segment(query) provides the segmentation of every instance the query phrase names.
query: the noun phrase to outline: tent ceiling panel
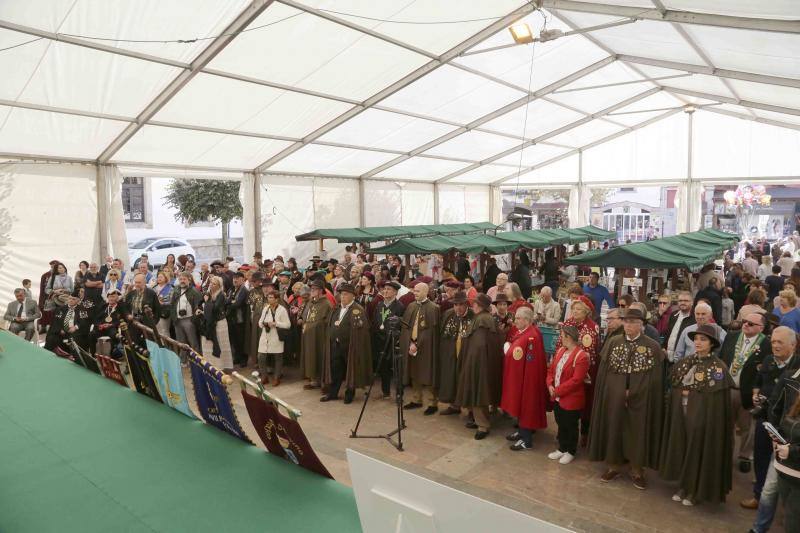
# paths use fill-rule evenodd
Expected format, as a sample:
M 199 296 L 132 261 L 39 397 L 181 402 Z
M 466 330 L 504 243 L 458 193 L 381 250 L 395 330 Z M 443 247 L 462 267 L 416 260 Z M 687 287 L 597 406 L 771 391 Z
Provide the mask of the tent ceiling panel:
M 251 138 L 201 131 L 187 130 L 149 125 L 145 125 L 113 158 L 117 161 L 135 161 L 162 164 L 172 163 L 190 165 L 221 166 L 236 168 L 251 168 L 258 164 L 252 162 L 262 155 L 276 153 L 290 144 L 289 142 L 257 138 Z
M 375 109 L 368 109 L 323 136 L 318 140 L 338 143 L 403 151 L 410 151 L 418 146 L 441 136 L 453 130 L 453 126 L 441 123 Z M 472 158 L 471 154 L 461 154 L 458 156 Z
M 126 127 L 127 123 L 123 122 L 19 108 L 0 107 L 0 151 L 10 153 L 35 154 L 45 156 L 92 159 Z
M 27 45 L 14 49 L 12 53 L 0 60 L 0 65 L 9 67 L 9 71 L 17 71 L 18 65 L 2 65 L 7 61 L 13 61 L 18 55 L 22 60 L 20 68 L 25 74 L 24 78 L 12 73 L 10 83 L 0 83 L 0 93 L 3 98 L 53 106 L 71 108 L 101 113 L 135 116 L 180 72 L 177 68 L 57 42 L 39 41 L 31 44 L 39 45 L 26 50 Z M 35 63 L 31 63 L 32 55 L 39 54 Z M 40 46 L 44 42 L 50 46 Z
M 323 174 L 357 176 L 396 157 L 395 155 L 385 153 L 318 145 L 306 145 L 279 162 L 270 168 L 270 172 L 292 172 L 314 174 Z
M 475 160 L 480 160 L 510 148 L 519 144 L 519 141 L 506 137 L 481 132 L 469 131 L 439 145 L 423 153 L 426 154 L 452 157 L 467 158 Z
M 678 78 L 674 78 L 667 80 L 663 80 L 663 85 L 691 90 L 716 94 L 730 97 L 734 97 L 723 81 L 719 77 L 700 74 L 695 74 L 689 76 Z M 660 76 L 680 74 L 682 71 L 649 66 L 650 65 L 640 65 L 639 68 L 646 74 L 652 76 Z
M 434 2 L 418 0 L 399 2 L 365 2 L 361 0 L 301 0 L 304 4 L 315 8 L 339 11 L 340 13 L 330 12 L 329 14 L 433 53 L 439 55 L 481 30 L 487 24 L 486 20 L 453 24 L 435 24 L 430 21 L 469 20 L 501 17 L 523 4 L 520 0 L 495 0 L 491 2 L 472 1 L 458 2 L 453 0 Z M 426 24 L 404 24 L 369 20 L 361 17 L 368 17 L 376 19 L 402 21 L 420 21 Z M 349 16 L 341 13 L 351 13 L 361 15 L 360 17 Z
M 767 2 L 754 2 L 750 0 L 662 0 L 664 5 L 669 9 L 699 12 L 704 13 L 724 13 L 731 16 L 790 20 L 800 18 L 797 1 L 793 0 L 771 0 Z M 620 4 L 621 2 L 615 0 L 614 3 Z
M 527 123 L 525 118 L 526 114 L 526 106 L 520 107 L 488 122 L 484 125 L 487 129 L 491 129 L 515 135 L 522 135 L 523 125 L 525 125 L 525 138 L 532 138 L 556 129 L 559 127 L 578 120 L 583 116 L 579 113 L 541 99 L 537 99 L 527 105 Z
M 730 80 L 731 84 L 743 100 L 747 100 L 774 105 L 792 108 L 800 110 L 800 89 L 782 86 L 770 85 L 739 80 Z M 800 72 L 797 77 L 800 78 Z
M 552 158 L 565 153 L 571 149 L 555 146 L 543 144 L 537 144 L 526 148 L 519 152 L 508 155 L 496 161 L 496 163 L 502 163 L 516 165 L 520 165 L 520 154 L 522 154 L 522 166 L 525 167 L 533 166 Z M 507 170 L 506 175 L 511 173 Z
M 579 147 L 622 130 L 623 128 L 602 120 L 592 120 L 592 121 L 567 131 L 554 137 L 549 140 L 555 143 Z
M 781 113 L 777 113 L 769 111 L 757 109 L 752 111 L 759 117 L 774 120 L 796 124 L 800 125 L 800 116 Z
M 800 78 L 800 57 L 796 54 L 800 46 L 800 35 L 694 25 L 689 25 L 686 30 L 692 38 L 706 53 L 715 67 L 719 68 L 791 78 Z M 798 18 L 800 16 L 800 10 L 796 10 Z
M 448 160 L 437 159 L 418 157 L 412 157 L 393 166 L 386 169 L 377 175 L 378 178 L 399 179 L 428 180 L 433 181 L 449 174 L 467 167 L 469 163 L 464 163 Z
M 636 23 L 594 31 L 590 35 L 619 54 L 623 54 L 703 65 L 702 59 L 683 38 L 675 28 L 662 22 L 641 20 Z M 581 27 L 586 27 L 614 22 L 621 18 L 617 16 L 609 16 L 572 12 L 568 12 L 568 19 Z
M 601 85 L 639 81 L 646 84 L 642 77 L 620 62 L 614 62 L 585 76 L 557 90 L 554 96 L 564 92 L 573 92 L 577 94 L 591 94 L 589 90 L 583 91 L 575 91 L 575 89 L 589 89 Z M 649 86 L 639 85 L 639 91 L 641 91 L 642 87 L 649 88 Z
M 577 154 L 559 160 L 553 163 L 531 171 L 522 173 L 519 177 L 514 173 L 509 173 L 509 179 L 503 185 L 515 186 L 517 183 L 524 184 L 549 185 L 556 184 L 570 184 L 577 183 L 578 179 L 578 170 L 579 158 Z
M 396 109 L 429 115 L 435 118 L 467 123 L 523 97 L 524 93 L 448 65 L 444 65 L 385 99 L 382 104 Z
M 450 183 L 456 184 L 460 183 L 471 184 L 488 184 L 512 173 L 515 169 L 505 166 L 487 164 L 455 177 Z
M 291 137 L 301 137 L 351 108 L 350 104 L 206 74 L 200 73 L 154 116 L 155 121 L 204 126 Z
M 638 84 L 626 85 L 585 90 L 575 92 L 563 93 L 551 95 L 549 98 L 555 101 L 572 107 L 588 113 L 594 113 L 642 92 L 651 87 Z
M 365 99 L 417 68 L 428 62 L 428 58 L 360 32 L 281 4 L 273 4 L 248 27 L 254 27 L 272 24 L 267 31 L 256 30 L 240 34 L 210 63 L 209 68 L 222 70 L 255 78 L 356 99 Z
M 524 88 L 531 82 L 531 90 L 535 91 L 608 56 L 608 54 L 591 43 L 584 37 L 576 35 L 530 46 L 520 46 L 458 58 L 455 62 L 468 66 Z M 531 80 L 531 61 L 533 53 L 533 75 Z M 548 24 L 549 29 L 558 24 Z

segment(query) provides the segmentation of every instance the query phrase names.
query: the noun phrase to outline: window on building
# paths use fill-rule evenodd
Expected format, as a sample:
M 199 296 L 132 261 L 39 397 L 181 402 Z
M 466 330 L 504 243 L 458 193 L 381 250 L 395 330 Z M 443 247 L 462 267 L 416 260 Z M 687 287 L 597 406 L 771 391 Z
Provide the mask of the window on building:
M 124 217 L 125 222 L 145 222 L 144 185 L 144 178 L 140 177 L 124 177 L 121 192 Z

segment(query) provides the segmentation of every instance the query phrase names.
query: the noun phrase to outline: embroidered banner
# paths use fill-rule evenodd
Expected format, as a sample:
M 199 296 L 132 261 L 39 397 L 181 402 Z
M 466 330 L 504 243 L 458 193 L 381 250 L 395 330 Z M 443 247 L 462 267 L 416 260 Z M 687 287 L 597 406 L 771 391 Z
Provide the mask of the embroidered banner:
M 104 355 L 97 353 L 96 358 L 101 374 L 108 379 L 116 382 L 123 386 L 128 387 L 128 385 L 124 378 L 120 369 L 119 362 L 106 355 Z
M 225 384 L 222 383 L 223 373 L 208 363 L 195 354 L 190 354 L 189 361 L 196 401 L 202 417 L 207 423 L 244 441 L 252 444 L 242 429 L 239 423 Z
M 152 371 L 156 379 L 162 401 L 174 409 L 192 418 L 196 418 L 188 405 L 180 361 L 179 357 L 169 349 L 160 347 L 154 342 L 146 340 L 147 348 L 150 356 L 149 360 Z
M 278 409 L 272 404 L 243 390 L 242 395 L 252 422 L 259 436 L 269 452 L 327 478 L 334 479 L 315 453 L 298 422 L 280 413 Z
M 146 395 L 161 403 L 161 396 L 151 370 L 148 357 L 139 346 L 125 343 L 124 349 L 128 367 L 136 389 L 140 393 Z

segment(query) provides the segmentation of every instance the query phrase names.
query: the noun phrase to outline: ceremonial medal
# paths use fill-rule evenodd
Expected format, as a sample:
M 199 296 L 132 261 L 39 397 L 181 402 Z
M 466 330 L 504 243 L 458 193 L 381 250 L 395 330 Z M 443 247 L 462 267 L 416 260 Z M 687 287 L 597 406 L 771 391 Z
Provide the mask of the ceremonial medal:
M 354 316 L 358 316 L 360 314 L 360 310 L 356 309 L 355 308 L 352 312 L 352 313 Z
M 337 328 L 340 324 L 340 321 L 337 320 L 337 322 L 336 320 L 334 324 Z
M 701 382 L 705 380 L 706 376 L 704 372 L 700 371 L 699 371 L 694 374 L 695 381 Z
M 644 354 L 647 352 L 647 348 L 644 346 L 638 346 L 637 348 L 637 352 L 640 354 Z
M 523 356 L 523 349 L 520 347 L 515 347 L 512 353 L 514 360 L 521 360 Z
M 588 348 L 592 345 L 593 341 L 592 337 L 591 335 L 587 333 L 582 338 L 582 342 L 583 346 Z
M 723 380 L 724 375 L 721 369 L 717 367 L 715 370 L 717 371 L 713 374 L 713 376 L 714 380 L 719 381 Z
M 107 316 L 105 319 L 106 324 L 107 323 L 111 323 L 112 321 L 112 320 L 111 316 Z

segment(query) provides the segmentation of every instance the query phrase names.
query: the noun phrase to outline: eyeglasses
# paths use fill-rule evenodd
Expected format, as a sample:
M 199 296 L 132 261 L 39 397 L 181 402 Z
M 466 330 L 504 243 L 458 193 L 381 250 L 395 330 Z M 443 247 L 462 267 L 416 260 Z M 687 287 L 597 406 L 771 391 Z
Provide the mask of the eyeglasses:
M 623 309 L 627 308 L 627 304 L 621 304 L 617 307 L 619 307 Z
M 669 305 L 670 302 L 658 302 L 658 305 Z
M 754 323 L 750 321 L 744 319 L 743 324 L 744 325 L 756 327 L 763 327 L 763 324 Z

